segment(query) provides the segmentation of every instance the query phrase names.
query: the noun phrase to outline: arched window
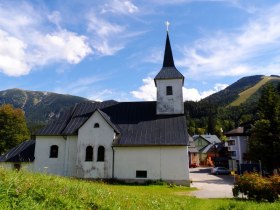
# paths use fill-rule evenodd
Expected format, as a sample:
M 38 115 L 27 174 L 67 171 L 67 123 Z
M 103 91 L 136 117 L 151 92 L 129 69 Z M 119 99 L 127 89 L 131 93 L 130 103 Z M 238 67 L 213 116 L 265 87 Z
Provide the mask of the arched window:
M 93 147 L 91 146 L 87 146 L 86 148 L 86 152 L 85 161 L 93 161 Z
M 94 126 L 94 128 L 99 128 L 99 123 L 95 123 Z
M 105 156 L 105 148 L 103 146 L 99 146 L 98 149 L 98 154 L 97 161 L 102 162 L 104 162 Z
M 166 95 L 173 95 L 173 93 L 172 86 L 167 86 L 166 89 Z
M 53 158 L 57 158 L 58 156 L 58 149 L 59 149 L 57 145 L 52 145 L 50 148 L 50 156 L 48 157 Z

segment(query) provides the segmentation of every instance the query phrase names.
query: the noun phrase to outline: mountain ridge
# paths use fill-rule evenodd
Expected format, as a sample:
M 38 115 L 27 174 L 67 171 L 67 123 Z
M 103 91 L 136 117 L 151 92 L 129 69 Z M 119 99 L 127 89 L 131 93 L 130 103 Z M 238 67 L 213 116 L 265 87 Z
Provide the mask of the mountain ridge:
M 16 108 L 20 108 L 24 110 L 26 118 L 28 124 L 44 124 L 48 123 L 51 119 L 59 117 L 60 113 L 65 111 L 71 107 L 76 103 L 79 103 L 84 101 L 88 101 L 88 99 L 82 97 L 69 95 L 70 94 L 61 94 L 45 91 L 37 91 L 25 90 L 17 88 L 12 88 L 14 89 L 9 89 L 0 91 L 0 105 L 5 104 L 12 104 Z

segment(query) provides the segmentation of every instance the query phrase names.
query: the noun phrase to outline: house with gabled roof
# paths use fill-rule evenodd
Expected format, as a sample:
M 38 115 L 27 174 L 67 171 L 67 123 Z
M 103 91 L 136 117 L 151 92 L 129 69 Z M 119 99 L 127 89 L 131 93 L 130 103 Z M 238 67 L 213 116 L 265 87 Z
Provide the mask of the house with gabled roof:
M 213 166 L 214 164 L 214 157 L 217 157 L 218 155 L 218 149 L 220 149 L 221 140 L 215 135 L 212 135 L 209 134 L 205 135 L 194 135 L 193 138 L 195 145 L 199 153 L 199 160 L 201 165 L 209 165 Z
M 162 68 L 154 79 L 155 85 L 157 88 L 157 100 L 146 102 L 118 102 L 114 101 L 94 102 L 83 102 L 75 106 L 68 112 L 64 114 L 57 120 L 39 131 L 36 136 L 36 140 L 34 170 L 38 172 L 47 172 L 53 174 L 83 178 L 102 179 L 117 179 L 129 182 L 142 182 L 148 180 L 162 180 L 173 183 L 180 184 L 189 185 L 189 169 L 188 150 L 189 140 L 184 113 L 183 98 L 182 88 L 184 83 L 184 76 L 175 68 L 168 32 L 167 33 L 165 50 Z

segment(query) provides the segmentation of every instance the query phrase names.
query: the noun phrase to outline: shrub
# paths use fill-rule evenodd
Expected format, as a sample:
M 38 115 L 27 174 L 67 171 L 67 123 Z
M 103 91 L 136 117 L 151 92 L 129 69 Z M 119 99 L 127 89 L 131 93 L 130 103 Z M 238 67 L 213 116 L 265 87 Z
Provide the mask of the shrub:
M 276 175 L 271 177 L 263 177 L 261 176 L 257 173 L 246 173 L 243 175 L 238 177 L 233 189 L 233 193 L 234 197 L 238 197 L 240 193 L 241 194 L 244 195 L 249 199 L 255 200 L 258 201 L 266 201 L 273 202 L 279 198 L 278 196 L 280 193 L 280 176 Z

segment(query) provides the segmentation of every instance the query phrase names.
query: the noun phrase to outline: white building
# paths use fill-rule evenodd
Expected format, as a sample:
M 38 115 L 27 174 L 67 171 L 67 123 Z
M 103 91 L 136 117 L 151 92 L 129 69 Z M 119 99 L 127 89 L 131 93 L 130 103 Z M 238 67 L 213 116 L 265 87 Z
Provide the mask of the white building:
M 96 102 L 85 102 L 78 104 L 54 122 L 39 131 L 36 136 L 34 170 L 40 172 L 46 172 L 66 176 L 71 176 L 85 178 L 117 179 L 127 181 L 164 180 L 172 183 L 189 185 L 189 173 L 188 146 L 189 142 L 184 111 L 182 89 L 184 81 L 184 77 L 176 68 L 174 64 L 168 33 L 167 33 L 164 59 L 162 68 L 155 78 L 155 84 L 157 88 L 157 101 L 145 102 L 118 102 L 114 101 Z
M 227 144 L 226 146 L 228 147 L 229 155 L 231 159 L 229 161 L 229 169 L 237 171 L 238 169 L 238 164 L 242 164 L 245 163 L 244 156 L 248 151 L 248 134 L 244 131 L 244 127 L 239 127 L 237 128 L 232 130 L 224 134 L 227 136 Z

